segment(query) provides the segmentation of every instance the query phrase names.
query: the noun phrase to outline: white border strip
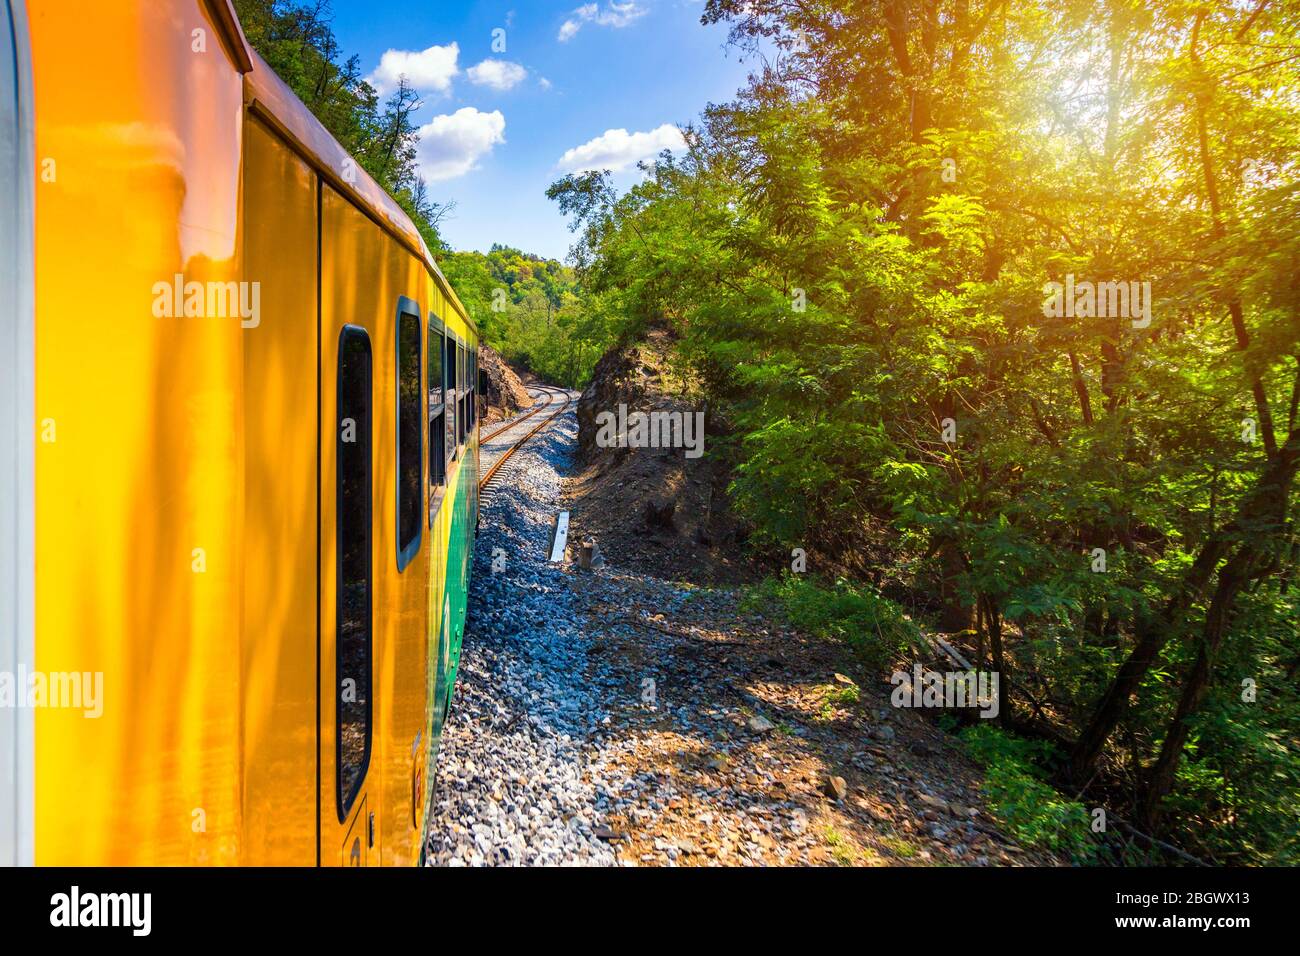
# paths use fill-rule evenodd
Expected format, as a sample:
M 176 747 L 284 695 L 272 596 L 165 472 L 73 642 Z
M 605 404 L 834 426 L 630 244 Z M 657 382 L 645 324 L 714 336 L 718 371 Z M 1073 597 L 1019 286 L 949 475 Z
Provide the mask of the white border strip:
M 0 170 L 8 188 L 0 196 L 0 447 L 13 450 L 0 457 L 4 464 L 0 469 L 0 668 L 14 673 L 34 671 L 34 297 L 33 234 L 35 156 L 30 52 L 23 0 L 0 0 Z M 31 865 L 34 861 L 33 818 L 34 780 L 34 729 L 31 709 L 25 708 L 0 708 L 0 865 Z

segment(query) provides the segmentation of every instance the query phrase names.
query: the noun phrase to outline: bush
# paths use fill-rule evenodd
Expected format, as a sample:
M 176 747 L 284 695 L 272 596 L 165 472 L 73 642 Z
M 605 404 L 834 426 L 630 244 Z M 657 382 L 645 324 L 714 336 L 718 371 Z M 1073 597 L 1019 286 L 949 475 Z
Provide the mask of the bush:
M 899 605 L 882 596 L 871 586 L 852 584 L 841 578 L 829 587 L 806 575 L 788 574 L 779 579 L 769 579 L 750 591 L 750 600 L 773 602 L 791 625 L 811 635 L 844 642 L 870 667 L 882 670 L 889 666 L 911 645 L 920 641 L 920 630 Z
M 986 770 L 982 791 L 994 815 L 1007 833 L 1022 844 L 1069 855 L 1076 863 L 1096 863 L 1101 847 L 1092 835 L 1088 810 L 1080 803 L 1066 799 L 1045 780 L 1042 764 L 1052 758 L 1052 746 L 1046 742 L 1026 740 L 1011 736 L 988 724 L 978 724 L 965 729 L 959 734 L 968 751 Z

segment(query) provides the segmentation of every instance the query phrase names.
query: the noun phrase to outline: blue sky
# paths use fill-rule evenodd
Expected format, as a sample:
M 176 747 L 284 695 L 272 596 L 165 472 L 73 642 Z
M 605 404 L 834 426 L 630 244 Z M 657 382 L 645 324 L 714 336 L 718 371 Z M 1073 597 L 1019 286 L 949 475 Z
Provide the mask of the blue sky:
M 706 103 L 730 100 L 752 67 L 734 50 L 725 50 L 726 26 L 703 27 L 698 21 L 704 5 L 698 0 L 608 0 L 598 2 L 410 2 L 406 0 L 332 0 L 333 28 L 346 55 L 359 54 L 363 72 L 383 93 L 403 74 L 419 91 L 425 104 L 415 118 L 423 133 L 418 157 L 433 199 L 457 203 L 453 218 L 443 223 L 443 234 L 454 248 L 487 250 L 495 241 L 563 259 L 573 238 L 554 204 L 545 198 L 545 187 L 568 171 L 625 166 L 615 180 L 623 189 L 639 176 L 634 162 L 678 141 L 675 127 L 695 119 Z

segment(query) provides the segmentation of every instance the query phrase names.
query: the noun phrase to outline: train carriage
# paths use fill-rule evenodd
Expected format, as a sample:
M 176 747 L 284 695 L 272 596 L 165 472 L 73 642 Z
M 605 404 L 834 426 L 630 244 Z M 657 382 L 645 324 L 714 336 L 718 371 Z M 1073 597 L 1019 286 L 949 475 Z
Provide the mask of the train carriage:
M 228 0 L 121 0 L 107 5 L 1 0 L 0 157 L 9 172 L 0 211 L 5 391 L 0 436 L 14 453 L 0 484 L 0 664 L 18 698 L 0 711 L 0 863 L 403 865 L 420 860 L 439 732 L 455 683 L 478 506 L 476 330 L 409 219 L 247 45 Z

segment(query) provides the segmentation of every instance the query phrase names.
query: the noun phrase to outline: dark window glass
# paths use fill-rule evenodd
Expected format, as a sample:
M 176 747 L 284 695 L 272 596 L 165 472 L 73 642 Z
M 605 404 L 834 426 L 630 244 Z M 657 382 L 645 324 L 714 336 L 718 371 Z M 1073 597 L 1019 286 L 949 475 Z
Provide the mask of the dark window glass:
M 445 400 L 449 459 L 454 460 L 458 453 L 458 419 L 456 394 L 457 384 L 456 343 L 449 332 L 444 340 L 445 346 L 445 361 L 446 381 Z
M 429 364 L 427 374 L 428 396 L 430 483 L 431 489 L 430 512 L 430 527 L 432 526 L 434 503 L 432 499 L 433 490 L 443 486 L 446 478 L 446 433 L 443 389 L 444 383 L 442 329 L 431 322 L 428 327 L 427 352 Z
M 469 406 L 465 399 L 469 393 L 469 385 L 467 380 L 469 376 L 465 375 L 465 346 L 457 344 L 456 349 L 456 365 L 460 370 L 460 389 L 456 393 L 460 407 L 460 431 L 456 437 L 461 445 L 465 445 L 465 436 L 469 431 Z
M 478 349 L 470 349 L 469 354 L 469 429 L 473 430 L 474 425 L 478 424 Z
M 338 543 L 336 624 L 337 728 L 337 795 L 340 820 L 345 819 L 360 787 L 368 763 L 371 734 L 370 680 L 371 668 L 372 493 L 372 440 L 371 436 L 372 362 L 369 338 L 363 330 L 349 325 L 341 333 L 338 359 L 336 520 Z
M 424 417 L 418 412 L 423 402 L 421 391 L 421 351 L 422 335 L 420 315 L 401 310 L 398 323 L 397 390 L 398 442 L 397 455 L 398 477 L 397 512 L 398 530 L 398 570 L 404 568 L 418 551 L 422 526 L 421 517 L 423 482 L 422 438 Z

